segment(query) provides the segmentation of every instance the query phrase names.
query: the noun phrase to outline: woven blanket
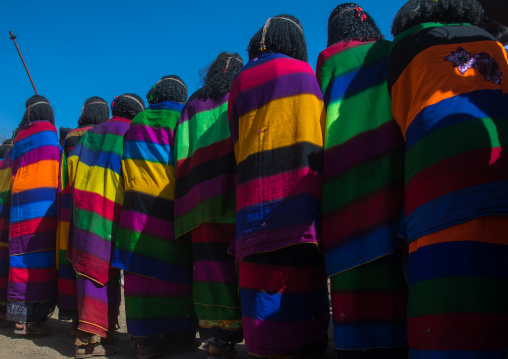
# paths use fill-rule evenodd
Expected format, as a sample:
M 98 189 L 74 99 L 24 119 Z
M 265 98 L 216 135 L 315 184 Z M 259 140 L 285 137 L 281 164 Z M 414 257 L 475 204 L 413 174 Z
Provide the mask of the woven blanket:
M 7 290 L 9 267 L 9 232 L 10 210 L 12 182 L 11 173 L 11 163 L 12 151 L 11 149 L 0 163 L 0 319 L 5 319 L 7 299 Z

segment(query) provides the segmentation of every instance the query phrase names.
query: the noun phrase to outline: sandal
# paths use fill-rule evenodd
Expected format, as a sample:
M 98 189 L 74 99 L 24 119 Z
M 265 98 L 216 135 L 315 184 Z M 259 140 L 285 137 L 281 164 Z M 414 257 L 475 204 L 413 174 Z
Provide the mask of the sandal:
M 76 359 L 89 358 L 96 356 L 106 356 L 114 354 L 119 352 L 119 347 L 107 344 L 104 345 L 99 343 L 100 344 L 94 343 L 96 344 L 91 344 L 83 346 L 76 346 L 75 357 Z
M 48 336 L 52 334 L 52 328 L 47 325 L 43 323 L 26 323 L 16 322 L 14 330 L 14 334 L 21 335 L 27 335 L 44 336 Z
M 234 359 L 238 358 L 235 348 L 235 343 L 224 343 L 214 338 L 209 344 L 207 355 L 207 359 L 222 358 Z

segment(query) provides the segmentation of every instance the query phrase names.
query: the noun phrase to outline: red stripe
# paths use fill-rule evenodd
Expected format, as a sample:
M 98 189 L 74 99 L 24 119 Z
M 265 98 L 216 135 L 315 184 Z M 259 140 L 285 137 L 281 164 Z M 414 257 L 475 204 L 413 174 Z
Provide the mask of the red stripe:
M 76 286 L 76 282 L 75 280 L 59 278 L 58 281 L 58 293 L 61 294 L 76 296 L 77 294 Z
M 80 190 L 74 187 L 73 192 L 75 200 L 74 203 L 78 203 L 82 206 L 78 209 L 90 211 L 98 214 L 107 219 L 118 223 L 121 210 L 121 205 L 114 202 L 99 194 L 91 192 Z
M 191 231 L 192 243 L 230 243 L 234 240 L 236 233 L 236 224 L 231 224 L 204 223 L 199 226 Z
M 348 204 L 343 209 L 327 215 L 323 215 L 322 222 L 322 238 L 321 245 L 325 248 L 336 245 L 356 234 L 363 232 L 387 222 L 400 215 L 402 207 L 404 185 L 401 184 L 383 188 L 370 196 Z
M 321 188 L 322 176 L 309 168 L 302 168 L 263 178 L 257 178 L 239 185 L 237 189 L 237 204 L 242 206 L 237 208 L 237 212 L 244 207 L 268 202 L 279 199 L 310 192 L 319 200 L 321 197 Z M 259 192 L 260 187 L 263 191 Z
M 20 268 L 16 268 L 10 267 L 9 272 L 9 281 L 13 282 L 24 283 L 41 283 L 53 281 L 56 277 L 57 273 L 56 268 L 53 267 L 49 268 L 40 268 L 36 269 Z
M 229 153 L 233 153 L 233 145 L 230 138 L 217 142 L 205 147 L 201 148 L 197 150 L 189 157 L 181 159 L 177 161 L 176 174 L 178 178 L 184 176 L 188 174 L 190 170 L 197 166 L 219 158 Z
M 465 351 L 478 351 L 487 350 L 491 351 L 500 350 L 506 350 L 506 344 L 508 336 L 508 314 L 494 313 L 447 313 L 416 317 L 408 317 L 408 338 L 411 348 L 416 350 Z
M 40 132 L 47 131 L 51 131 L 57 133 L 56 128 L 50 123 L 46 121 L 42 121 L 44 122 L 40 122 L 30 123 L 27 125 L 17 134 L 14 142 L 17 143 L 28 137 Z M 28 128 L 26 127 L 29 126 Z
M 8 285 L 8 278 L 6 277 L 0 277 L 0 290 L 7 289 Z M 2 300 L 1 297 L 0 300 Z
M 57 226 L 57 219 L 54 217 L 43 217 L 12 223 L 10 227 L 10 237 L 17 237 L 23 234 L 28 233 L 38 233 L 55 231 Z
M 334 322 L 349 322 L 368 321 L 372 320 L 377 321 L 406 320 L 407 314 L 407 291 L 362 291 L 340 292 L 332 291 L 331 298 Z
M 7 232 L 9 228 L 9 224 L 10 220 L 6 218 L 0 218 L 0 231 L 3 231 Z
M 325 285 L 326 275 L 323 268 L 319 267 L 285 267 L 262 264 L 241 262 L 238 264 L 240 285 L 242 288 L 259 289 L 274 292 L 304 293 L 322 290 Z
M 408 183 L 406 187 L 406 191 L 407 197 L 405 210 L 406 216 L 410 214 L 421 205 L 452 192 L 463 189 L 486 183 L 500 181 L 504 172 L 508 165 L 508 155 L 504 155 L 498 158 L 496 162 L 490 164 L 489 159 L 498 152 L 497 149 L 488 148 L 465 153 L 445 159 L 417 173 Z M 508 148 L 503 148 L 504 152 L 508 151 Z

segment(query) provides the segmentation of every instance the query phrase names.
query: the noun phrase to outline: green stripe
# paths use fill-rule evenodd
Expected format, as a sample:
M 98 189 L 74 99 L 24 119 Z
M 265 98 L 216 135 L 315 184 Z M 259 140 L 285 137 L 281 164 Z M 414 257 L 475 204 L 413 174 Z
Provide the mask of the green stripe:
M 431 133 L 423 138 L 411 147 L 406 154 L 405 171 L 405 178 L 406 184 L 418 173 L 424 170 L 432 165 L 451 157 L 471 151 L 482 149 L 488 149 L 501 146 L 508 146 L 508 122 L 504 119 L 495 119 L 486 118 L 482 119 L 476 119 L 451 125 Z
M 232 215 L 236 215 L 236 195 L 235 192 L 213 197 L 201 202 L 193 209 L 179 217 L 175 217 L 174 225 L 176 238 L 184 234 L 197 227 L 202 223 L 235 223 L 237 218 Z M 216 218 L 224 218 L 224 222 L 210 222 Z
M 192 257 L 191 246 L 172 241 L 170 241 L 149 235 L 131 231 L 120 227 L 116 237 L 115 246 L 129 252 L 145 256 L 145 257 L 157 259 L 166 263 L 181 264 L 192 263 Z
M 190 316 L 195 316 L 194 309 L 191 296 L 185 297 L 151 297 L 125 296 L 125 301 L 126 317 L 130 319 L 171 318 L 187 318 Z
M 508 279 L 499 279 L 480 277 L 448 277 L 423 281 L 415 285 L 409 287 L 408 312 L 408 316 L 413 317 L 436 314 L 451 313 L 508 313 Z
M 59 264 L 62 265 L 71 265 L 71 262 L 66 258 L 66 254 L 67 250 L 59 250 Z
M 180 116 L 180 112 L 175 110 L 162 109 L 158 110 L 148 109 L 137 115 L 132 121 L 130 125 L 143 125 L 151 127 L 157 127 L 168 128 L 174 130 Z
M 335 179 L 327 181 L 323 184 L 322 211 L 326 214 L 342 208 L 351 202 L 375 193 L 381 189 L 393 184 L 398 183 L 397 178 L 402 183 L 403 173 L 402 166 L 396 165 L 403 162 L 403 152 L 397 152 L 388 154 L 378 159 L 357 166 Z
M 325 149 L 342 144 L 354 137 L 364 132 L 373 130 L 393 119 L 389 94 L 387 90 L 387 85 L 385 80 L 382 84 L 368 88 L 363 91 L 345 99 L 339 99 L 334 102 L 331 102 L 327 109 L 327 119 L 326 128 Z M 370 108 L 373 97 L 375 100 L 376 108 Z M 372 114 L 371 118 L 365 118 L 366 113 Z M 342 116 L 347 120 L 342 120 Z M 357 119 L 366 119 L 361 121 Z M 384 100 L 380 99 L 384 96 Z
M 177 131 L 176 146 L 176 155 L 177 161 L 192 156 L 196 150 L 203 148 L 215 143 L 226 139 L 230 137 L 227 108 L 228 104 L 226 101 L 224 104 L 216 108 L 198 113 L 190 119 L 180 124 Z M 210 133 L 214 134 L 211 137 Z
M 403 271 L 403 265 L 402 256 L 400 256 L 400 262 L 392 261 L 384 261 L 381 259 L 359 266 L 342 273 L 335 275 L 331 277 L 331 291 L 337 291 L 362 290 L 386 290 L 390 289 L 403 290 L 407 289 L 407 283 Z
M 90 232 L 110 242 L 112 233 L 116 233 L 117 224 L 103 217 L 99 214 L 94 212 L 74 207 L 73 218 L 73 225 L 82 230 Z
M 242 316 L 241 309 L 239 308 L 229 308 L 213 306 L 207 306 L 195 304 L 195 308 L 196 314 L 199 320 L 208 320 L 212 321 L 229 320 L 241 320 Z
M 114 153 L 120 157 L 122 157 L 123 151 L 123 136 L 116 135 L 112 134 L 108 134 L 104 135 L 89 131 L 84 135 L 84 139 L 82 143 L 82 146 L 89 151 L 107 153 Z
M 195 304 L 200 306 L 202 311 L 206 311 L 206 308 L 211 306 L 233 308 L 236 310 L 240 311 L 240 305 L 239 288 L 238 283 L 205 282 L 201 282 L 193 281 L 193 300 Z M 222 319 L 235 319 L 238 317 L 233 317 L 231 318 L 219 318 Z

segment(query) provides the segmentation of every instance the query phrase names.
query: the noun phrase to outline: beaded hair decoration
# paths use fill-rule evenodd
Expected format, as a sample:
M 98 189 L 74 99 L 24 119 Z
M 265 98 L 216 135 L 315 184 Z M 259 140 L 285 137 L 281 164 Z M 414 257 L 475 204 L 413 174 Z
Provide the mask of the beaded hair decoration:
M 152 89 L 155 90 L 156 85 L 161 82 L 166 80 L 170 80 L 175 81 L 181 84 L 185 89 L 187 92 L 187 88 L 186 86 L 183 82 L 178 80 L 179 79 L 171 78 L 164 78 L 158 81 L 153 85 Z M 149 101 L 153 101 L 154 97 L 154 94 L 152 93 L 149 98 Z
M 107 106 L 109 105 L 105 102 L 95 101 L 97 102 L 92 102 L 84 105 L 82 108 L 81 112 L 83 112 L 84 108 L 90 105 L 95 104 L 102 104 Z
M 272 20 L 279 19 L 287 20 L 297 26 L 299 30 L 303 33 L 303 29 L 302 28 L 299 24 L 292 20 L 288 18 L 284 17 L 273 17 L 275 18 L 270 18 L 266 21 L 262 31 L 262 36 L 260 44 L 260 51 L 265 51 L 266 47 L 265 40 L 269 25 L 270 25 Z
M 41 104 L 45 104 L 50 105 L 49 102 L 41 101 L 37 102 L 36 102 L 28 106 L 27 109 L 28 113 L 27 114 L 28 121 L 30 121 L 30 108 L 37 105 Z
M 131 96 L 127 95 L 123 95 L 119 96 L 116 96 L 112 102 L 111 105 L 111 110 L 113 110 L 115 100 L 120 97 L 123 97 L 128 98 L 134 101 L 140 106 L 142 111 L 143 111 L 145 107 L 135 98 Z
M 234 56 L 230 56 L 228 57 L 219 57 L 219 59 L 226 59 L 226 65 L 223 71 L 223 73 L 226 73 L 229 66 L 231 62 L 231 60 L 235 60 L 239 62 L 243 65 L 243 61 L 239 58 Z
M 367 15 L 360 6 L 356 6 L 351 8 L 345 9 L 339 12 L 335 15 L 333 17 L 329 22 L 329 25 L 340 15 L 346 12 L 356 10 L 361 22 L 365 21 L 367 19 Z M 436 1 L 438 0 L 433 0 Z

